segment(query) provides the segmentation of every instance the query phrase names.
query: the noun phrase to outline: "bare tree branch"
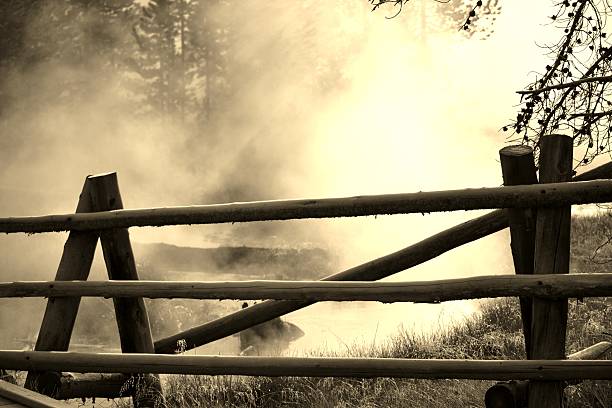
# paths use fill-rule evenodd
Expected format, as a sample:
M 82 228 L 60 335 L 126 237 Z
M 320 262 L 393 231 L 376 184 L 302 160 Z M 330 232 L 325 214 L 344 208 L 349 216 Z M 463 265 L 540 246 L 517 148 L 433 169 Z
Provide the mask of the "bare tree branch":
M 557 42 L 544 47 L 552 61 L 541 75 L 537 73 L 534 81 L 522 90 L 517 92 L 521 97 L 520 109 L 515 120 L 503 127 L 504 131 L 512 129 L 513 133 L 509 138 L 512 142 L 519 141 L 533 146 L 537 152 L 540 136 L 550 133 L 559 132 L 573 136 L 575 146 L 582 146 L 586 148 L 577 165 L 588 164 L 598 155 L 610 152 L 610 143 L 612 139 L 612 60 L 612 46 L 605 31 L 607 18 L 612 15 L 612 5 L 606 0 L 563 0 L 556 3 L 557 12 L 550 18 L 555 26 L 562 32 Z
M 598 118 L 606 116 L 612 115 L 612 110 L 607 110 L 609 111 L 597 112 L 576 113 L 569 116 L 568 119 L 572 119 L 580 117 L 594 118 Z
M 537 89 L 515 91 L 521 95 L 533 95 L 556 89 L 574 88 L 578 85 L 583 83 L 596 82 L 612 82 L 612 75 L 607 76 L 595 77 L 583 78 L 575 81 L 552 85 L 546 87 L 542 87 Z

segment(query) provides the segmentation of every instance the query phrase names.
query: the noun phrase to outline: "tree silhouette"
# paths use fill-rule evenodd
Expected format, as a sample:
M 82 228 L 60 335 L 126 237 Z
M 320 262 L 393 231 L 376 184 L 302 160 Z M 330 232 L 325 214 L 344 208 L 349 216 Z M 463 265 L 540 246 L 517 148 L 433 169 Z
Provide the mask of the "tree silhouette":
M 540 70 L 535 70 L 535 78 L 522 89 L 516 92 L 521 96 L 516 117 L 501 128 L 505 132 L 509 132 L 508 141 L 527 144 L 533 147 L 537 158 L 541 136 L 557 132 L 567 134 L 573 137 L 575 147 L 580 153 L 577 166 L 591 163 L 597 156 L 611 153 L 612 116 L 612 45 L 605 30 L 608 17 L 612 16 L 612 7 L 607 0 L 564 0 L 556 2 L 553 6 L 555 13 L 545 18 L 560 32 L 558 40 L 542 47 L 550 62 Z M 472 35 L 494 29 L 493 20 L 501 11 L 497 1 L 475 0 L 439 3 L 435 0 L 442 7 L 447 7 L 446 15 L 460 29 Z M 387 4 L 394 8 L 396 14 L 401 12 L 408 0 L 369 0 L 375 10 Z
M 521 95 L 520 109 L 515 119 L 502 129 L 512 132 L 511 139 L 531 145 L 537 149 L 542 135 L 557 132 L 566 133 L 573 137 L 575 147 L 581 147 L 582 154 L 579 165 L 589 164 L 598 155 L 610 152 L 612 89 L 609 85 L 612 81 L 612 49 L 605 31 L 606 21 L 612 10 L 608 1 L 591 1 L 583 0 L 570 2 L 566 0 L 555 5 L 556 13 L 548 17 L 553 25 L 563 31 L 557 42 L 543 47 L 551 61 L 540 71 L 536 72 L 535 79 L 522 90 L 517 92 Z
M 462 30 L 464 34 L 470 37 L 482 38 L 486 38 L 491 34 L 494 21 L 501 11 L 501 7 L 498 0 L 448 0 L 444 1 L 440 0 L 433 0 L 426 6 L 433 6 L 436 13 L 436 21 L 430 22 L 438 29 L 446 30 L 453 29 Z M 393 18 L 405 11 L 405 7 L 413 4 L 408 0 L 368 0 L 373 6 L 371 11 L 375 11 L 385 6 L 390 7 L 391 13 L 387 18 Z M 425 7 L 425 2 L 419 2 L 420 8 Z

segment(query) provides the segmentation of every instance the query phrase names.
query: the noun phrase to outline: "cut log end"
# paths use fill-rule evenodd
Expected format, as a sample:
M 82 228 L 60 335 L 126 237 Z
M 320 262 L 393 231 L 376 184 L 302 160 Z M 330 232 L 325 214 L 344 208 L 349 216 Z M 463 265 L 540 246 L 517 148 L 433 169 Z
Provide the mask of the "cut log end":
M 523 407 L 526 405 L 528 381 L 509 381 L 495 384 L 495 385 L 488 389 L 485 395 L 485 408 L 512 408 Z
M 524 145 L 514 145 L 510 146 L 506 146 L 499 151 L 500 156 L 523 156 L 533 154 L 533 150 L 531 147 Z

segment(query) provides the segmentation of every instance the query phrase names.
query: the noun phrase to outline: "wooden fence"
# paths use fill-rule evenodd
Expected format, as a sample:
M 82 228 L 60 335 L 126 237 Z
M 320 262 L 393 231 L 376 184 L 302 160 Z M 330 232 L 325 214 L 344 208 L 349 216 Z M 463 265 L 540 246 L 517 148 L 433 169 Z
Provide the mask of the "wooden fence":
M 572 138 L 552 135 L 542 138 L 538 183 L 532 149 L 522 146 L 509 146 L 500 151 L 504 187 L 313 200 L 292 200 L 130 210 L 124 210 L 115 173 L 87 177 L 75 213 L 35 217 L 0 218 L 0 233 L 70 231 L 54 282 L 0 282 L 0 297 L 24 297 L 41 296 L 49 298 L 34 351 L 0 351 L 0 369 L 29 371 L 25 386 L 56 398 L 116 397 L 127 390 L 137 407 L 153 407 L 162 390 L 156 374 L 167 373 L 216 375 L 227 374 L 262 376 L 323 376 L 486 379 L 516 381 L 496 385 L 487 392 L 486 406 L 514 406 L 524 399 L 530 407 L 561 407 L 564 386 L 569 381 L 592 379 L 612 380 L 612 360 L 595 360 L 612 347 L 612 343 L 603 342 L 566 358 L 567 297 L 612 296 L 612 274 L 569 274 L 569 233 L 571 204 L 612 202 L 612 162 L 572 178 Z M 127 227 L 376 215 L 501 208 L 437 234 L 401 250 L 314 282 L 268 281 L 228 282 L 163 282 L 139 281 Z M 431 360 L 363 358 L 233 357 L 175 355 L 177 348 L 185 351 L 233 334 L 320 301 L 441 302 L 451 300 L 502 296 L 519 296 L 528 359 L 523 361 Z M 372 282 L 410 268 L 464 244 L 510 227 L 512 253 L 517 276 L 490 276 L 422 282 Z M 143 298 L 242 299 L 271 299 L 264 302 L 154 342 Z M 81 296 L 113 297 L 122 350 L 121 354 L 76 353 L 67 351 Z M 105 282 L 86 282 L 99 237 L 110 280 Z

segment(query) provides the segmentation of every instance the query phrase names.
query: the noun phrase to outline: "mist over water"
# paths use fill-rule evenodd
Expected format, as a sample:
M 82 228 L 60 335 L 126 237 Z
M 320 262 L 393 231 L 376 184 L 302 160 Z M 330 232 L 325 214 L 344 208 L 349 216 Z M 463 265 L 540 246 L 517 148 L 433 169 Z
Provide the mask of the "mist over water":
M 386 304 L 366 302 L 352 302 L 351 304 L 323 302 L 293 313 L 287 316 L 287 320 L 297 325 L 305 332 L 304 337 L 292 342 L 286 354 L 291 355 L 300 355 L 319 352 L 344 352 L 349 353 L 354 350 L 367 350 L 371 347 L 384 346 L 402 330 L 420 335 L 426 335 L 449 326 L 460 323 L 468 316 L 478 310 L 477 305 L 467 302 L 452 302 L 441 305 L 411 304 Z
M 501 185 L 501 173 L 496 152 L 506 143 L 500 128 L 514 113 L 515 91 L 524 85 L 527 73 L 542 58 L 532 35 L 545 13 L 521 14 L 523 31 L 513 25 L 527 1 L 506 3 L 492 35 L 486 40 L 468 39 L 456 29 L 439 25 L 436 9 L 444 5 L 407 5 L 403 13 L 391 20 L 385 10 L 372 13 L 367 2 L 316 0 L 292 3 L 250 0 L 230 9 L 219 6 L 208 11 L 208 21 L 234 21 L 234 46 L 226 57 L 231 59 L 229 102 L 216 109 L 206 124 L 157 112 L 134 97 L 143 84 L 121 70 L 108 67 L 110 52 L 84 53 L 82 65 L 54 59 L 10 71 L 0 85 L 4 99 L 12 101 L 0 110 L 0 216 L 10 216 L 73 212 L 85 175 L 117 170 L 124 203 L 129 208 L 291 198 L 395 193 Z M 337 272 L 402 248 L 483 212 L 445 213 L 221 225 L 131 229 L 132 242 L 158 242 L 197 247 L 215 247 L 220 245 L 292 248 L 321 247 L 336 256 Z M 427 333 L 478 309 L 475 302 L 454 302 L 442 305 L 386 305 L 358 303 L 323 303 L 287 316 L 307 333 L 294 344 L 294 351 L 320 346 L 340 349 L 354 342 L 378 343 L 393 333 L 399 325 Z M 507 231 L 468 245 L 390 279 L 425 280 L 512 272 Z M 38 236 L 0 236 L 0 249 L 8 267 L 0 269 L 2 280 L 53 279 L 67 233 Z M 29 327 L 6 337 L 37 329 L 45 306 L 43 301 L 2 300 L 2 316 L 18 304 L 28 304 Z M 43 10 L 30 21 L 28 41 L 38 40 L 42 30 L 52 39 L 59 35 Z M 135 47 L 128 31 L 111 33 L 127 47 Z M 64 84 L 79 82 L 78 95 L 65 94 Z M 48 40 L 51 54 L 69 45 Z M 105 278 L 99 257 L 93 278 Z

